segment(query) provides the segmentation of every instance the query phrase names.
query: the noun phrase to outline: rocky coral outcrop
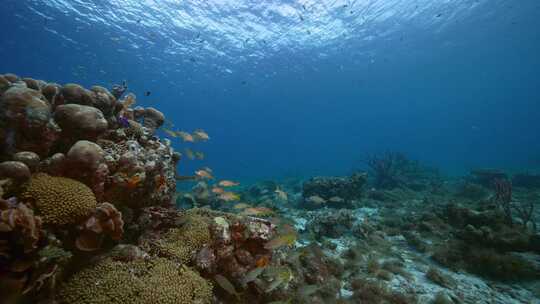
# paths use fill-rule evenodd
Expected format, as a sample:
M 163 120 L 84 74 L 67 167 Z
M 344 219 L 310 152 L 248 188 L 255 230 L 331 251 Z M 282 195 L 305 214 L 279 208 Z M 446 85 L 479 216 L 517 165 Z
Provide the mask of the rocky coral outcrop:
M 31 151 L 41 155 L 47 154 L 52 146 L 52 142 L 57 138 L 59 130 L 58 126 L 50 119 L 52 114 L 50 105 L 40 91 L 28 88 L 25 83 L 11 83 L 9 87 L 0 97 L 0 140 L 3 144 L 0 147 L 0 155 L 11 155 L 20 151 Z
M 31 174 L 30 170 L 26 164 L 22 162 L 18 161 L 8 161 L 0 163 L 0 179 L 10 179 L 18 183 L 22 183 L 28 181 L 30 178 Z
M 326 206 L 336 208 L 352 208 L 352 201 L 361 198 L 363 187 L 367 180 L 367 175 L 364 173 L 356 173 L 349 177 L 314 177 L 304 183 L 302 195 L 304 199 L 303 205 L 307 208 L 321 208 Z M 318 197 L 323 200 L 313 199 L 314 197 Z
M 315 236 L 316 239 L 322 239 L 323 237 L 336 238 L 346 234 L 350 234 L 353 230 L 357 219 L 354 213 L 348 209 L 340 209 L 340 210 L 321 213 L 315 215 L 313 219 L 308 222 L 306 229 Z
M 62 130 L 62 137 L 72 141 L 81 140 L 96 140 L 99 135 L 106 131 L 108 127 L 108 123 L 103 114 L 99 109 L 90 106 L 75 104 L 68 104 L 64 105 L 61 105 L 57 107 L 54 114 L 54 118 Z
M 287 288 L 292 280 L 292 273 L 278 254 L 281 249 L 294 245 L 296 235 L 279 235 L 273 222 L 251 216 L 262 214 L 254 207 L 250 216 L 198 209 L 182 212 L 175 209 L 176 167 L 180 155 L 171 146 L 171 141 L 157 137 L 155 132 L 165 123 L 165 115 L 155 108 L 131 107 L 136 102 L 134 94 L 128 94 L 121 101 L 118 89 L 112 94 L 104 87 L 94 86 L 89 90 L 77 84 L 60 85 L 10 74 L 0 75 L 0 248 L 0 302 L 111 303 L 206 303 L 218 301 L 266 302 Z M 206 188 L 195 196 L 202 201 Z M 221 286 L 214 294 L 212 284 Z
M 76 84 L 59 85 L 29 78 L 20 78 L 12 73 L 0 76 L 0 190 L 0 290 L 9 289 L 9 301 L 47 299 L 54 299 L 54 289 L 66 264 L 92 253 L 112 246 L 123 238 L 126 228 L 125 219 L 131 222 L 137 214 L 131 208 L 143 206 L 170 205 L 175 188 L 175 166 L 178 159 L 173 157 L 174 151 L 167 140 L 162 141 L 152 135 L 165 119 L 163 114 L 155 109 L 141 109 L 147 116 L 151 128 L 143 126 L 144 116 L 123 125 L 119 123 L 121 113 L 132 111 L 127 103 L 122 105 L 122 111 L 117 111 L 118 101 L 106 88 L 95 86 L 88 90 Z

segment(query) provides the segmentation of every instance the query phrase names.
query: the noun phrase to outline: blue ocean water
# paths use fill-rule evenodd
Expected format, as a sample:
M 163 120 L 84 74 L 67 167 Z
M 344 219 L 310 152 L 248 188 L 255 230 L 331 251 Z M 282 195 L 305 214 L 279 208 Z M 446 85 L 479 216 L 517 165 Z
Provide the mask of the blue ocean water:
M 538 170 L 540 162 L 540 2 L 533 0 L 434 0 L 351 0 L 259 1 L 239 0 L 177 1 L 3 0 L 0 9 L 1 42 L 0 47 L 0 71 L 61 83 L 79 83 L 87 87 L 98 84 L 108 87 L 125 79 L 141 105 L 155 107 L 163 111 L 176 128 L 188 131 L 201 127 L 211 135 L 211 141 L 190 147 L 207 154 L 205 161 L 182 161 L 179 170 L 186 175 L 202 165 L 212 167 L 217 176 L 243 180 L 274 177 L 345 174 L 359 167 L 367 154 L 387 150 L 401 151 L 448 174 L 459 174 L 476 167 L 492 167 L 510 170 Z M 181 150 L 190 146 L 173 138 L 175 147 Z

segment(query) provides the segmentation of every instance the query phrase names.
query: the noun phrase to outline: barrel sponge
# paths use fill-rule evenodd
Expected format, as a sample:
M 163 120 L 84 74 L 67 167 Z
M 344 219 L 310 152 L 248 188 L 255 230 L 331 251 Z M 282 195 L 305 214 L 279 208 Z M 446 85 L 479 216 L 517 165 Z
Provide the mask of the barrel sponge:
M 43 173 L 39 173 L 33 175 L 27 185 L 23 194 L 23 199 L 31 201 L 35 206 L 44 223 L 51 225 L 63 225 L 77 223 L 82 219 L 90 215 L 97 205 L 95 196 L 90 188 L 83 184 L 75 180 L 62 177 L 54 177 Z
M 183 219 L 185 222 L 181 228 L 171 228 L 165 235 L 162 242 L 159 243 L 158 254 L 172 258 L 182 263 L 186 264 L 190 262 L 195 253 L 211 240 L 209 225 L 201 216 L 187 215 Z
M 198 303 L 210 303 L 212 298 L 212 286 L 195 272 L 186 267 L 163 258 L 155 258 L 151 260 L 139 260 L 124 262 L 108 259 L 103 260 L 75 274 L 61 287 L 59 292 L 60 302 L 68 304 L 75 303 L 82 304 L 121 303 L 148 304 L 159 303 L 181 303 L 185 304 Z

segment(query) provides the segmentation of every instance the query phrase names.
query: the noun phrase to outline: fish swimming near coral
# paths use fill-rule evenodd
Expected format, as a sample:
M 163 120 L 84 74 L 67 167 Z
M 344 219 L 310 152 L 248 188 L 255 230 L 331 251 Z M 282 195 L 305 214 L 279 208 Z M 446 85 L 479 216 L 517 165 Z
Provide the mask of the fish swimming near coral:
M 344 199 L 340 197 L 336 196 L 331 197 L 328 201 L 329 202 L 336 203 L 340 203 L 344 202 Z
M 293 246 L 296 242 L 297 238 L 297 234 L 295 233 L 286 233 L 288 234 L 281 235 L 273 239 L 264 245 L 265 249 L 272 250 L 279 248 L 283 246 L 289 246 L 289 247 Z
M 240 184 L 237 182 L 235 182 L 227 180 L 223 180 L 219 182 L 218 185 L 222 187 L 230 187 L 237 186 Z
M 236 290 L 233 284 L 225 277 L 219 274 L 217 274 L 214 278 L 214 279 L 219 286 L 224 290 L 230 294 L 233 295 L 238 298 L 240 297 L 240 295 Z
M 208 134 L 203 130 L 202 129 L 198 129 L 194 131 L 192 135 L 193 139 L 197 141 L 208 141 L 210 138 Z
M 242 215 L 251 216 L 269 216 L 275 213 L 274 212 L 272 209 L 265 207 L 250 207 L 252 208 L 247 208 L 241 213 Z
M 242 280 L 242 284 L 245 285 L 248 283 L 253 281 L 263 273 L 265 269 L 264 267 L 256 267 L 256 268 L 247 273 Z
M 317 195 L 314 195 L 307 198 L 307 201 L 318 205 L 325 204 L 327 201 L 323 198 Z
M 239 203 L 235 205 L 232 207 L 235 209 L 245 209 L 251 207 L 251 205 L 244 203 Z
M 272 282 L 264 292 L 268 293 L 274 290 L 278 287 L 282 285 L 288 285 L 288 284 L 293 278 L 293 274 L 290 268 L 286 267 L 274 267 L 270 269 L 269 270 L 270 276 L 274 278 Z
M 240 200 L 240 196 L 238 194 L 231 192 L 224 192 L 217 197 L 222 200 L 227 202 L 231 201 L 235 201 Z
M 198 152 L 194 152 L 194 154 L 195 158 L 199 160 L 203 160 L 205 158 L 205 154 L 202 152 L 196 151 Z
M 188 159 L 192 160 L 195 159 L 195 154 L 191 149 L 187 148 L 184 149 L 185 155 L 186 155 Z
M 223 188 L 217 187 L 213 187 L 211 190 L 212 193 L 217 194 L 221 194 L 225 192 Z
M 203 170 L 197 170 L 196 172 L 195 170 L 195 175 L 200 178 L 203 179 L 212 179 L 214 178 L 209 171 Z
M 184 131 L 177 131 L 176 133 L 178 137 L 183 138 L 181 139 L 185 142 L 193 142 L 195 141 L 192 135 Z
M 176 132 L 171 130 L 167 128 L 163 128 L 163 131 L 168 135 L 174 138 L 178 137 L 178 136 Z

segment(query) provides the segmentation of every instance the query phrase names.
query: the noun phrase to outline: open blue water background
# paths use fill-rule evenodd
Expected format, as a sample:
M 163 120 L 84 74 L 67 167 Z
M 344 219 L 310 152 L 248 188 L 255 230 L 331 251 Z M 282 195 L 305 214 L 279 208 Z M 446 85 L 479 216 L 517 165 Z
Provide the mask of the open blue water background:
M 279 1 L 275 0 L 135 1 L 2 0 L 0 7 L 0 73 L 8 72 L 54 82 L 110 86 L 125 79 L 142 106 L 153 106 L 163 111 L 176 128 L 188 131 L 203 127 L 212 137 L 210 142 L 191 145 L 193 150 L 206 152 L 205 161 L 184 161 L 179 172 L 186 174 L 205 165 L 213 168 L 217 176 L 244 180 L 248 179 L 321 174 L 345 174 L 358 167 L 366 154 L 387 150 L 403 151 L 412 157 L 438 167 L 448 174 L 458 174 L 475 167 L 494 167 L 512 170 L 538 170 L 540 162 L 540 2 L 536 0 L 331 0 Z M 173 138 L 175 147 L 182 149 L 189 146 Z M 144 91 L 151 91 L 150 97 L 143 96 Z

